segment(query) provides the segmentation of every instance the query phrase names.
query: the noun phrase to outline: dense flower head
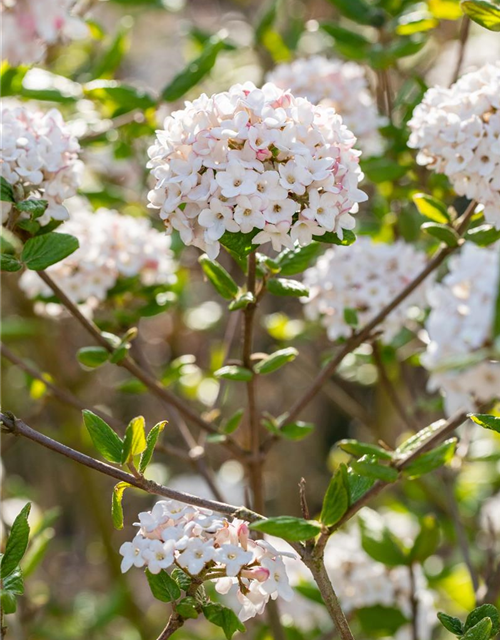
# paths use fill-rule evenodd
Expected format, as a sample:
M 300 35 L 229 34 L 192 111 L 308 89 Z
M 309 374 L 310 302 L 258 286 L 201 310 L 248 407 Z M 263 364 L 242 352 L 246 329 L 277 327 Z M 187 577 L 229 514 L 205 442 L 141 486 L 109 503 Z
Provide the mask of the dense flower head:
M 236 519 L 229 521 L 207 509 L 196 508 L 173 500 L 163 500 L 156 503 L 152 510 L 139 514 L 138 532 L 131 542 L 125 542 L 119 550 L 123 558 L 121 566 L 123 573 L 133 566 L 147 568 L 153 575 L 177 566 L 190 576 L 195 576 L 204 581 L 213 580 L 219 593 L 226 594 L 236 585 L 239 618 L 243 621 L 262 613 L 268 600 L 280 597 L 289 601 L 294 595 L 289 583 L 282 553 L 265 540 L 250 539 L 248 526 L 244 521 Z
M 430 388 L 441 390 L 445 397 L 445 406 L 448 414 L 460 409 L 476 410 L 476 402 L 486 402 L 500 396 L 500 362 L 487 358 L 487 349 L 492 343 L 496 303 L 499 289 L 500 261 L 499 244 L 488 247 L 480 247 L 468 242 L 462 249 L 460 254 L 450 259 L 449 273 L 429 291 L 430 313 L 426 322 L 428 341 L 427 349 L 421 360 L 423 365 L 431 371 Z M 485 357 L 481 355 L 485 349 Z
M 351 309 L 356 311 L 360 327 L 365 325 L 409 283 L 422 270 L 426 263 L 426 255 L 403 241 L 398 241 L 393 244 L 377 243 L 365 237 L 361 237 L 350 247 L 338 246 L 330 249 L 318 259 L 317 263 L 304 273 L 304 282 L 310 290 L 310 296 L 304 300 L 306 317 L 313 320 L 319 319 L 327 331 L 328 337 L 332 340 L 351 335 L 352 328 L 345 319 L 344 310 Z M 414 306 L 423 306 L 425 302 L 425 285 L 421 285 L 394 310 L 389 315 L 380 326 L 385 341 L 390 341 L 403 327 L 408 317 L 408 310 Z
M 357 144 L 364 154 L 377 155 L 383 151 L 382 140 L 378 129 L 384 122 L 377 112 L 377 108 L 368 86 L 364 69 L 356 63 L 329 59 L 323 56 L 318 55 L 307 59 L 298 59 L 290 63 L 282 63 L 267 75 L 268 81 L 283 89 L 289 89 L 293 95 L 307 98 L 310 102 L 333 108 L 342 115 L 343 122 L 354 134 L 358 140 Z
M 343 238 L 343 230 L 354 228 L 353 215 L 366 196 L 357 186 L 362 176 L 359 166 L 359 153 L 352 148 L 356 140 L 333 108 L 316 107 L 304 98 L 297 98 L 269 83 L 259 89 L 248 82 L 231 87 L 229 91 L 208 97 L 205 93 L 165 119 L 164 130 L 157 131 L 157 141 L 149 150 L 151 172 L 157 182 L 149 195 L 150 206 L 159 209 L 168 233 L 176 229 L 186 245 L 196 245 L 214 259 L 220 250 L 219 241 L 225 232 L 253 233 L 253 244 L 272 243 L 273 248 L 292 247 L 295 241 L 305 246 L 314 237 L 333 231 Z
M 409 123 L 412 132 L 409 141 L 409 147 L 420 149 L 417 158 L 418 163 L 448 176 L 453 187 L 458 194 L 477 201 L 484 205 L 484 215 L 488 222 L 500 228 L 500 63 L 486 65 L 477 71 L 465 75 L 449 88 L 435 87 L 427 91 L 421 104 L 417 106 Z
M 76 16 L 71 15 L 71 10 L 76 0 L 0 0 L 0 13 L 2 20 L 2 32 L 3 38 L 2 49 L 3 57 L 13 66 L 38 62 L 44 58 L 48 46 L 67 39 L 78 39 L 86 36 L 88 32 L 86 24 Z
M 89 314 L 104 300 L 119 278 L 139 276 L 143 284 L 148 285 L 173 282 L 175 265 L 170 247 L 170 238 L 153 228 L 149 220 L 120 214 L 116 211 L 104 209 L 92 213 L 85 201 L 77 197 L 74 202 L 70 202 L 71 219 L 62 226 L 61 230 L 77 238 L 79 242 L 79 248 L 63 260 L 47 268 L 47 272 L 73 302 L 84 305 Z M 49 298 L 53 295 L 51 289 L 40 279 L 35 271 L 25 271 L 20 280 L 20 285 L 29 298 Z M 62 306 L 55 304 L 46 305 L 42 303 L 39 309 L 56 315 L 62 312 Z
M 64 220 L 68 218 L 68 212 L 62 201 L 74 195 L 80 184 L 83 166 L 78 158 L 79 144 L 76 138 L 70 133 L 58 109 L 52 109 L 46 113 L 15 104 L 5 104 L 0 107 L 1 123 L 0 162 L 0 175 L 15 188 L 19 198 L 42 198 L 48 202 L 47 208 L 42 216 L 36 219 L 42 226 L 53 220 Z M 2 202 L 2 221 L 5 222 L 11 209 L 11 203 Z

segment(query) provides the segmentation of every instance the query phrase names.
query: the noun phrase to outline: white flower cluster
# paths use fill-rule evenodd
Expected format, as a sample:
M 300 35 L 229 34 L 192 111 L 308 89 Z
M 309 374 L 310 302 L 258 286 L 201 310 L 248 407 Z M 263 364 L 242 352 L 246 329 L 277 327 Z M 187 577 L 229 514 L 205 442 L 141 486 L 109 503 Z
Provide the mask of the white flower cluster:
M 235 85 L 229 91 L 208 97 L 204 94 L 195 101 L 185 103 L 185 108 L 166 118 L 163 130 L 158 131 L 156 143 L 149 149 L 150 167 L 157 184 L 149 194 L 150 206 L 159 210 L 168 232 L 177 229 L 185 245 L 194 245 L 204 250 L 212 259 L 218 255 L 220 238 L 227 232 L 255 233 L 252 242 L 258 245 L 271 242 L 274 249 L 293 246 L 294 241 L 307 245 L 313 236 L 335 231 L 342 238 L 343 229 L 352 229 L 359 202 L 366 200 L 366 196 L 357 186 L 362 176 L 359 166 L 359 153 L 353 149 L 355 139 L 333 108 L 316 107 L 303 98 L 297 98 L 269 83 L 260 90 L 248 81 L 243 85 Z
M 306 59 L 298 59 L 291 63 L 282 63 L 267 75 L 267 80 L 284 89 L 289 89 L 293 95 L 307 98 L 311 103 L 333 108 L 342 115 L 343 121 L 357 138 L 359 148 L 367 155 L 378 155 L 383 151 L 382 139 L 377 129 L 384 124 L 384 120 L 379 116 L 375 102 L 369 90 L 364 69 L 356 63 L 330 59 L 319 55 Z
M 63 225 L 62 231 L 76 237 L 79 242 L 79 248 L 65 259 L 47 268 L 47 272 L 73 302 L 84 305 L 89 316 L 120 278 L 138 276 L 145 285 L 173 282 L 175 266 L 170 248 L 170 238 L 153 228 L 149 220 L 123 215 L 111 210 L 101 209 L 94 213 L 90 211 L 86 202 L 78 198 L 75 203 L 70 201 L 71 219 Z M 38 276 L 36 272 L 26 270 L 20 278 L 20 286 L 29 298 L 52 297 L 52 291 Z M 54 315 L 62 314 L 62 306 L 55 304 L 48 305 L 41 303 L 39 310 Z
M 48 207 L 42 216 L 36 220 L 43 226 L 51 220 L 64 220 L 68 218 L 68 212 L 62 201 L 75 195 L 80 183 L 84 165 L 78 160 L 79 142 L 70 133 L 58 109 L 52 109 L 46 113 L 30 110 L 24 106 L 16 105 L 2 105 L 0 109 L 1 127 L 0 156 L 0 175 L 9 183 L 21 191 L 21 196 L 33 198 L 42 198 L 48 202 Z M 2 201 L 2 221 L 6 222 L 12 204 Z
M 393 244 L 377 243 L 366 237 L 359 237 L 355 243 L 348 247 L 338 246 L 330 249 L 318 259 L 317 263 L 304 273 L 304 282 L 310 290 L 309 297 L 303 299 L 306 317 L 313 320 L 320 319 L 330 339 L 335 340 L 340 337 L 348 337 L 352 332 L 352 328 L 346 321 L 343 311 L 347 308 L 356 310 L 360 327 L 365 325 L 411 281 L 426 265 L 426 255 L 410 245 L 398 240 Z M 388 343 L 404 326 L 410 307 L 425 305 L 425 285 L 421 285 L 393 311 L 389 315 L 380 326 L 384 333 L 384 338 Z
M 448 274 L 429 291 L 430 313 L 426 323 L 429 343 L 426 352 L 421 358 L 422 364 L 432 372 L 429 383 L 431 390 L 440 389 L 445 396 L 445 407 L 448 415 L 460 409 L 473 411 L 477 408 L 475 402 L 486 402 L 500 396 L 500 362 L 486 359 L 466 366 L 468 361 L 484 347 L 491 345 L 496 303 L 499 289 L 500 267 L 500 244 L 484 248 L 467 242 L 459 254 L 450 259 Z
M 239 618 L 243 621 L 262 613 L 268 600 L 280 597 L 288 601 L 293 597 L 282 555 L 295 555 L 278 552 L 268 541 L 250 539 L 248 526 L 244 521 L 235 519 L 230 522 L 209 510 L 196 508 L 171 500 L 158 501 L 151 512 L 139 513 L 139 531 L 132 542 L 125 542 L 119 550 L 123 558 L 121 568 L 124 573 L 133 566 L 146 567 L 153 575 L 176 566 L 190 575 L 215 581 L 217 592 L 227 594 L 235 584 L 238 588 Z
M 48 46 L 67 39 L 77 39 L 86 37 L 88 29 L 83 20 L 69 14 L 76 0 L 0 0 L 0 14 L 2 22 L 2 56 L 13 66 L 38 62 L 44 58 Z
M 408 146 L 419 149 L 416 162 L 447 175 L 458 194 L 482 203 L 487 221 L 500 228 L 500 63 L 486 65 L 477 71 L 465 75 L 449 88 L 434 87 L 428 90 L 421 104 L 417 106 L 409 123 L 412 131 Z

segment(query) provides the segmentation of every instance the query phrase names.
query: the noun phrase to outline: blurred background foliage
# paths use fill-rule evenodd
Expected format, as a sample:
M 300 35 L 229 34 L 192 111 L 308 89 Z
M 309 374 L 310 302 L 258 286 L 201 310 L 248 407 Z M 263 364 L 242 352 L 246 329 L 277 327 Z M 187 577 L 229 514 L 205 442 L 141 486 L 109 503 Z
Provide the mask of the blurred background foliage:
M 465 203 L 454 196 L 445 178 L 420 168 L 408 148 L 406 123 L 430 83 L 449 84 L 461 70 L 499 58 L 500 37 L 466 20 L 456 0 L 307 0 L 197 0 L 114 0 L 89 2 L 89 38 L 50 49 L 46 63 L 35 68 L 2 66 L 1 95 L 39 101 L 43 108 L 56 105 L 80 137 L 87 169 L 81 193 L 97 208 L 103 205 L 133 216 L 147 216 L 147 147 L 165 115 L 202 92 L 214 93 L 246 79 L 258 84 L 276 64 L 319 53 L 364 65 L 381 113 L 386 115 L 383 155 L 361 160 L 369 199 L 358 216 L 357 232 L 388 243 L 400 237 L 432 252 L 438 241 L 420 232 L 424 219 L 411 197 L 422 190 L 463 211 Z M 131 489 L 125 499 L 125 531 L 113 531 L 109 511 L 111 483 L 34 445 L 9 438 L 4 440 L 3 524 L 9 526 L 25 501 L 32 501 L 32 541 L 23 567 L 28 585 L 8 632 L 20 640 L 133 640 L 153 638 L 165 621 L 164 605 L 151 597 L 142 573 L 120 574 L 118 548 L 130 536 L 134 514 L 151 506 L 151 498 Z M 304 476 L 312 514 L 317 513 L 333 468 L 346 456 L 334 444 L 347 436 L 394 446 L 409 432 L 390 399 L 391 389 L 396 391 L 420 428 L 442 416 L 442 399 L 426 390 L 427 373 L 419 367 L 419 335 L 406 330 L 382 349 L 377 362 L 366 345 L 353 352 L 308 410 L 306 419 L 316 425 L 313 433 L 299 444 L 284 439 L 272 451 L 265 470 L 269 514 L 300 514 L 297 482 Z M 174 236 L 173 249 L 180 264 L 175 285 L 145 289 L 133 282 L 121 282 L 95 316 L 100 328 L 120 335 L 133 325 L 141 329 L 131 352 L 155 370 L 163 382 L 202 412 L 212 413 L 216 402 L 228 417 L 241 406 L 237 384 L 220 382 L 212 374 L 238 351 L 239 318 L 217 300 L 197 265 L 198 251 L 183 247 Z M 149 472 L 154 479 L 189 492 L 211 496 L 175 425 L 180 419 L 125 372 L 109 363 L 94 371 L 76 361 L 75 353 L 91 341 L 72 318 L 51 319 L 37 316 L 17 285 L 16 273 L 3 278 L 2 341 L 23 360 L 42 372 L 46 380 L 66 388 L 86 406 L 103 408 L 124 426 L 132 416 L 143 414 L 150 425 L 165 418 L 170 421 L 163 435 L 164 451 L 157 453 Z M 459 548 L 464 535 L 474 565 L 484 576 L 496 540 L 480 520 L 481 504 L 500 487 L 500 439 L 494 434 L 485 436 L 457 467 L 396 486 L 378 499 L 389 521 L 404 513 L 415 523 L 432 513 L 437 520 L 441 541 L 422 566 L 438 607 L 462 616 L 473 606 L 473 587 Z M 256 350 L 266 352 L 294 344 L 302 357 L 259 386 L 259 404 L 274 416 L 304 389 L 333 348 L 320 328 L 305 320 L 298 300 L 266 296 L 260 311 Z M 3 359 L 3 405 L 48 435 L 84 451 L 92 450 L 78 410 L 58 402 L 44 382 Z M 243 468 L 215 443 L 195 433 L 225 499 L 232 503 L 244 502 Z M 350 614 L 356 638 L 390 637 L 406 622 L 391 609 Z M 290 613 L 285 616 L 289 640 L 310 640 L 331 637 L 322 623 L 306 628 Z M 221 639 L 221 631 L 201 621 L 177 632 L 179 639 Z M 247 637 L 263 640 L 271 637 L 263 620 L 248 625 Z M 453 476 L 463 530 L 457 531 L 448 479 Z M 239 283 L 243 281 L 239 268 L 225 255 L 219 259 Z M 447 637 L 436 628 L 435 637 Z

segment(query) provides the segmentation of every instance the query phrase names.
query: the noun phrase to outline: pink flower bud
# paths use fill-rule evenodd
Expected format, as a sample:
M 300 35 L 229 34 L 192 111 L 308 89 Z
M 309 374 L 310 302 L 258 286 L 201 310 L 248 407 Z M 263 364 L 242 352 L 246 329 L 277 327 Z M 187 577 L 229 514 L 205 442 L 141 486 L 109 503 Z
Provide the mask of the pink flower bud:
M 247 523 L 243 523 L 238 526 L 237 533 L 238 539 L 241 545 L 246 552 L 248 546 L 249 530 Z
M 261 567 L 257 567 L 250 569 L 245 569 L 241 571 L 241 576 L 250 579 L 254 579 L 261 583 L 266 581 L 269 578 L 270 572 L 268 569 L 260 566 Z

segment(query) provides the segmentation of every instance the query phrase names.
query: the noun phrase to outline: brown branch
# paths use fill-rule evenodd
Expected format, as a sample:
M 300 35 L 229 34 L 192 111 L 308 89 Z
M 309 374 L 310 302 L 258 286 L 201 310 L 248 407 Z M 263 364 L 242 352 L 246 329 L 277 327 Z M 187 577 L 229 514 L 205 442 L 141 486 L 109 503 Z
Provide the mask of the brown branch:
M 218 430 L 205 420 L 174 394 L 158 382 L 155 378 L 142 368 L 133 360 L 128 355 L 117 364 L 127 370 L 140 381 L 155 395 L 163 401 L 174 407 L 186 418 L 206 432 L 213 434 L 218 434 Z M 78 307 L 62 290 L 45 271 L 37 271 L 40 278 L 49 286 L 60 301 L 66 308 L 94 338 L 97 343 L 113 354 L 114 348 L 102 334 L 97 326 L 90 320 L 84 316 Z M 245 453 L 237 443 L 228 436 L 223 444 L 240 460 L 245 457 Z
M 185 621 L 179 614 L 173 613 L 170 617 L 167 625 L 158 637 L 157 640 L 165 640 L 171 637 L 178 629 L 182 627 Z
M 137 477 L 118 468 L 102 462 L 69 447 L 33 429 L 21 420 L 5 412 L 0 412 L 0 421 L 8 432 L 14 435 L 22 436 L 37 443 L 78 463 L 86 466 L 96 471 L 149 493 L 202 508 L 210 509 L 227 516 L 240 518 L 250 522 L 255 522 L 264 518 L 248 509 L 213 500 L 202 498 L 183 492 L 171 489 L 141 476 Z
M 416 585 L 414 567 L 412 563 L 408 568 L 409 572 L 410 584 L 410 589 L 411 591 L 410 596 L 411 612 L 412 610 L 411 620 L 412 640 L 419 640 L 418 629 L 418 613 L 419 603 L 418 598 L 416 592 Z
M 460 75 L 464 59 L 466 46 L 470 30 L 470 19 L 465 14 L 462 19 L 460 30 L 459 39 L 459 51 L 457 60 L 452 79 L 451 84 L 454 84 L 458 79 Z
M 352 336 L 341 349 L 335 358 L 325 365 L 301 398 L 297 400 L 283 418 L 283 422 L 295 421 L 305 407 L 314 399 L 327 379 L 335 372 L 345 357 L 370 337 L 372 333 L 399 304 L 405 300 L 427 277 L 441 265 L 448 256 L 454 252 L 457 247 L 451 247 L 443 245 L 422 271 L 398 294 L 368 323 L 359 331 Z M 472 201 L 458 223 L 456 230 L 459 235 L 463 235 L 474 212 L 476 202 Z

